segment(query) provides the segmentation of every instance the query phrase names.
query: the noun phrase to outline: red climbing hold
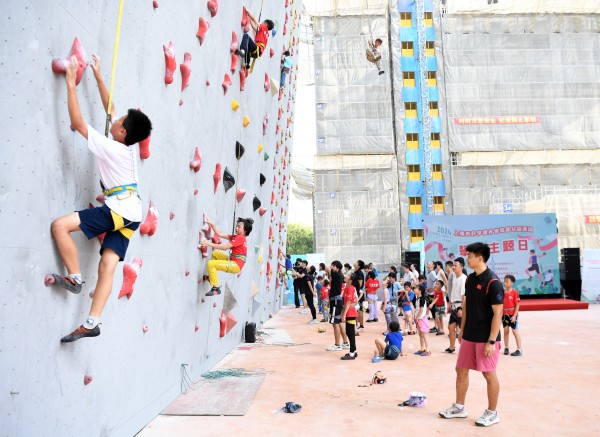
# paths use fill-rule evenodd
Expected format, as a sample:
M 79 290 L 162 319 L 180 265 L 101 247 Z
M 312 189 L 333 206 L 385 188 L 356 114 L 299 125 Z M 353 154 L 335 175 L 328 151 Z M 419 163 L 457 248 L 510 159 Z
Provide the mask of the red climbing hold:
M 195 189 L 193 193 L 195 195 L 197 195 L 199 191 L 198 189 Z
M 190 272 L 189 271 L 185 271 L 185 275 L 186 277 L 190 275 Z
M 271 203 L 274 203 L 275 201 L 275 194 L 276 193 L 272 192 L 271 201 Z
M 208 247 L 200 245 L 198 247 L 199 251 L 200 250 L 202 258 L 204 259 L 208 257 Z M 199 236 L 199 243 L 201 243 L 202 242 L 204 238 L 203 233 L 204 232 L 200 231 Z
M 211 239 L 211 241 L 215 244 L 221 244 L 221 239 L 218 235 L 214 235 Z
M 207 223 L 206 222 L 202 228 L 202 232 L 203 232 L 206 239 L 211 239 L 212 235 L 212 230 L 211 226 Z
M 283 32 L 282 31 L 283 35 L 286 35 L 287 33 L 287 25 L 285 24 L 284 23 Z
M 289 0 L 286 0 L 285 4 L 285 8 L 289 7 Z
M 241 26 L 244 30 L 245 34 L 246 33 L 249 31 L 250 23 L 247 10 L 244 6 L 243 9 L 241 22 Z
M 189 164 L 190 169 L 193 169 L 196 173 L 200 170 L 202 162 L 202 159 L 198 146 L 196 146 L 194 155 L 193 159 Z
M 133 259 L 132 264 L 125 264 L 123 268 L 123 282 L 122 287 L 118 296 L 119 299 L 124 296 L 127 296 L 128 301 L 130 299 L 134 290 L 135 283 L 140 269 L 142 265 L 142 259 L 138 257 Z
M 218 186 L 221 180 L 222 174 L 221 169 L 221 165 L 222 164 L 218 163 L 216 164 L 215 173 L 213 174 L 214 188 L 214 193 L 216 193 L 218 188 Z
M 169 216 L 170 220 L 173 220 L 175 218 L 175 214 L 172 212 L 170 212 Z
M 271 88 L 268 74 L 266 72 L 265 74 L 264 86 L 265 92 L 266 92 L 270 91 Z
M 140 234 L 144 235 L 147 234 L 151 237 L 156 231 L 158 223 L 158 212 L 157 208 L 152 205 L 150 201 L 146 219 L 140 227 Z
M 240 203 L 244 197 L 246 193 L 246 190 L 242 189 L 237 189 L 236 192 L 236 199 L 238 203 Z
M 165 70 L 165 76 L 164 78 L 165 84 L 171 84 L 173 81 L 173 75 L 176 68 L 176 63 L 175 54 L 172 41 L 171 40 L 167 46 L 163 45 L 164 54 L 166 67 Z
M 224 311 L 222 311 L 221 314 L 220 318 L 219 316 L 220 330 L 220 337 L 224 337 L 227 324 L 227 321 L 226 316 Z M 214 304 L 216 305 L 216 301 Z
M 205 80 L 207 81 L 205 82 L 207 87 L 210 86 L 210 81 L 209 80 Z
M 89 384 L 92 382 L 92 377 L 88 375 L 85 375 L 83 381 L 84 385 L 88 385 Z
M 269 231 L 268 238 L 271 239 L 273 238 L 273 230 L 271 225 L 269 228 Z
M 269 252 L 268 256 L 270 260 L 273 256 L 273 253 L 272 246 L 269 246 Z
M 222 84 L 223 89 L 225 94 L 227 93 L 228 89 L 232 82 L 230 77 L 229 74 L 225 74 L 224 76 L 224 80 Z
M 232 74 L 235 73 L 238 61 L 238 55 L 234 53 L 231 53 L 231 61 L 230 70 Z
M 266 211 L 267 210 L 263 207 L 262 206 L 259 210 L 259 215 L 262 216 L 263 216 Z
M 144 325 L 142 329 L 144 333 L 147 333 L 149 330 L 148 326 L 146 325 Z
M 236 33 L 234 32 L 232 32 L 232 38 L 230 48 L 230 52 L 233 53 L 238 49 L 238 38 Z
M 280 132 L 281 128 L 279 122 L 276 126 L 276 130 L 275 132 L 277 136 Z
M 227 315 L 227 320 L 226 333 L 230 332 L 233 327 L 237 324 L 237 320 L 235 316 L 232 312 L 229 312 Z
M 190 78 L 191 70 L 191 59 L 192 61 L 191 53 L 185 51 L 184 56 L 184 62 L 180 65 L 180 69 L 182 77 L 182 81 L 181 90 L 182 91 L 188 86 Z
M 149 148 L 151 139 L 151 135 L 150 134 L 147 138 L 139 142 L 139 151 L 140 159 L 144 160 L 149 158 L 150 156 L 150 152 Z
M 243 68 L 241 68 L 239 73 L 240 81 L 240 91 L 244 91 L 245 85 L 246 76 L 245 69 Z
M 275 53 L 273 48 L 270 48 L 270 55 L 271 59 L 273 57 Z
M 199 329 L 199 326 L 197 325 L 195 325 L 194 330 L 196 333 Z
M 159 5 L 157 1 L 155 0 L 153 2 L 153 8 L 156 9 L 160 6 Z
M 199 27 L 197 32 L 196 35 L 199 41 L 200 46 L 202 45 L 206 36 L 206 31 L 210 28 L 210 24 L 200 16 L 199 21 Z
M 65 74 L 68 67 L 71 65 L 72 57 L 75 56 L 77 60 L 76 85 L 80 83 L 84 71 L 89 63 L 88 63 L 85 51 L 81 44 L 80 40 L 76 37 L 73 42 L 69 54 L 63 58 L 54 58 L 52 61 L 52 69 L 54 73 L 61 74 Z
M 281 100 L 283 96 L 283 90 L 284 92 L 283 88 L 280 88 L 278 98 L 278 100 Z
M 207 6 L 210 12 L 211 16 L 211 17 L 215 17 L 216 13 L 217 15 L 218 7 L 218 0 L 210 0 L 207 2 Z

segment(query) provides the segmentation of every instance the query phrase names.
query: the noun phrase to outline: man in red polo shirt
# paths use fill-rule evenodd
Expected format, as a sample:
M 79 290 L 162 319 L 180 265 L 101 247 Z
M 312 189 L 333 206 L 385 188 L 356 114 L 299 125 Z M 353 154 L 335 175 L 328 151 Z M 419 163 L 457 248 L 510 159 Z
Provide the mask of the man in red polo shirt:
M 255 18 L 255 17 L 248 12 L 248 16 L 251 26 L 255 32 L 255 39 L 250 38 L 247 33 L 244 34 L 239 49 L 234 52 L 243 58 L 246 69 L 250 68 L 250 60 L 253 58 L 260 58 L 266 49 L 269 37 L 269 32 L 274 28 L 274 24 L 272 20 L 266 19 L 263 23 L 259 23 Z

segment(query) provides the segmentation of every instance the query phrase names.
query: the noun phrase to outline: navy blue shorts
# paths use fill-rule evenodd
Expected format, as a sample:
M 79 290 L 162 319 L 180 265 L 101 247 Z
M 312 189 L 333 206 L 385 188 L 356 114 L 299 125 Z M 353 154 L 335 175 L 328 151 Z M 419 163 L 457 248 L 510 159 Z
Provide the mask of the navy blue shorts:
M 77 211 L 80 219 L 80 228 L 87 238 L 91 239 L 101 234 L 106 233 L 100 251 L 101 256 L 104 248 L 110 248 L 118 255 L 121 261 L 123 261 L 127 250 L 130 239 L 134 232 L 139 226 L 141 222 L 131 222 L 112 211 L 108 206 L 104 206 Z

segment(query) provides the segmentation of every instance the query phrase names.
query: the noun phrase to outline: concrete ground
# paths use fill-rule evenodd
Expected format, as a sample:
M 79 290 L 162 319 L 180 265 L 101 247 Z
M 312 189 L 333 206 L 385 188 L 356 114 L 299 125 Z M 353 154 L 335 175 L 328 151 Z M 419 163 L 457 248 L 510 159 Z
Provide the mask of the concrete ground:
M 335 436 L 368 436 L 425 432 L 448 436 L 585 436 L 600 435 L 600 410 L 597 405 L 600 386 L 600 305 L 593 305 L 587 310 L 525 312 L 520 315 L 520 329 L 523 340 L 523 357 L 501 356 L 498 371 L 501 388 L 498 411 L 502 422 L 487 429 L 475 426 L 474 421 L 486 407 L 486 387 L 482 375 L 472 371 L 466 405 L 469 415 L 466 419 L 441 419 L 437 411 L 447 407 L 454 401 L 455 366 L 456 356 L 441 352 L 449 345 L 447 337 L 428 334 L 432 356 L 422 357 L 412 354 L 418 347 L 418 336 L 405 336 L 406 356 L 394 361 L 371 362 L 375 338 L 383 338 L 384 322 L 366 324 L 367 329 L 357 339 L 358 358 L 353 361 L 340 361 L 341 352 L 328 352 L 324 349 L 333 343 L 333 332 L 328 324 L 326 333 L 318 333 L 316 328 L 327 324 L 306 325 L 310 317 L 291 307 L 285 307 L 264 326 L 286 330 L 296 346 L 273 346 L 257 343 L 247 350 L 238 348 L 230 353 L 217 367 L 237 367 L 251 370 L 264 369 L 266 377 L 246 415 L 237 417 L 211 416 L 159 416 L 139 433 L 140 437 L 241 435 L 250 436 L 326 435 Z M 411 390 L 427 394 L 428 404 L 422 408 L 398 407 Z M 289 400 L 303 405 L 299 414 L 273 413 Z M 383 385 L 368 385 L 376 370 L 384 372 L 388 379 Z M 514 336 L 510 342 L 514 349 Z

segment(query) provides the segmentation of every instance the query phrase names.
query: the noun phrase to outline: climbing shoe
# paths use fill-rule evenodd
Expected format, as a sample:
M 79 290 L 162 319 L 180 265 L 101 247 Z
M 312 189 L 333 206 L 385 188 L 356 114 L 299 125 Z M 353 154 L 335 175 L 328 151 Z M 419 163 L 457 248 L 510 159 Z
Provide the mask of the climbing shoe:
M 77 283 L 74 278 L 67 276 L 63 276 L 56 274 L 52 274 L 55 284 L 60 286 L 70 291 L 75 294 L 79 294 L 82 289 L 82 284 Z
M 100 329 L 98 325 L 92 329 L 87 329 L 82 325 L 71 333 L 61 338 L 61 343 L 71 342 L 75 341 L 81 338 L 88 337 L 96 337 L 100 335 Z
M 221 294 L 221 288 L 218 286 L 214 286 L 204 295 L 207 296 L 215 296 Z

